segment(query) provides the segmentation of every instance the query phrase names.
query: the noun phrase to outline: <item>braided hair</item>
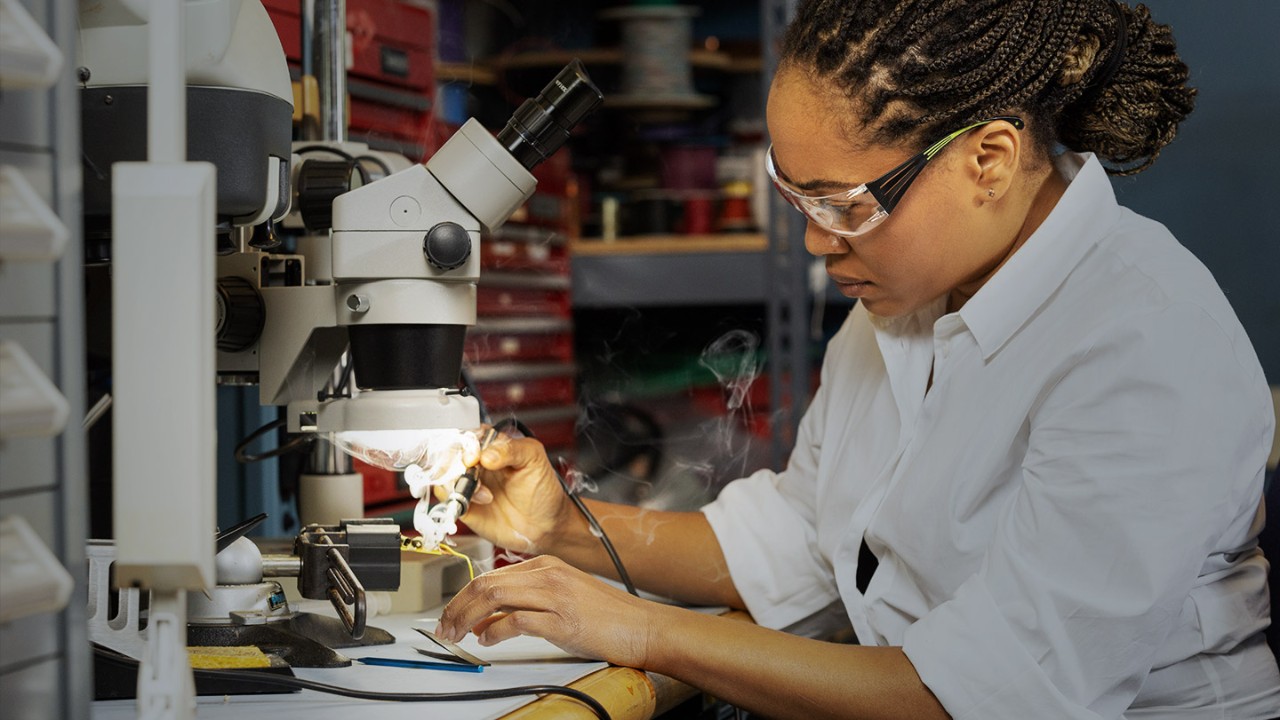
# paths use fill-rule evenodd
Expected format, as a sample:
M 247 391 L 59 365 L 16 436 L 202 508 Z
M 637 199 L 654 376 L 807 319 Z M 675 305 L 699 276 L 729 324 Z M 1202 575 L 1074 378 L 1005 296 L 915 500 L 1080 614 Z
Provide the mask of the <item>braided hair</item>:
M 1028 120 L 1034 144 L 1046 154 L 1058 144 L 1071 150 L 1095 152 L 1113 174 L 1135 174 L 1150 166 L 1193 108 L 1196 90 L 1186 85 L 1189 71 L 1178 55 L 1169 26 L 1154 23 L 1146 6 L 1129 7 L 1115 0 L 802 0 L 784 38 L 779 67 L 809 73 L 854 101 L 860 132 L 876 143 L 919 142 L 996 115 L 1017 114 Z

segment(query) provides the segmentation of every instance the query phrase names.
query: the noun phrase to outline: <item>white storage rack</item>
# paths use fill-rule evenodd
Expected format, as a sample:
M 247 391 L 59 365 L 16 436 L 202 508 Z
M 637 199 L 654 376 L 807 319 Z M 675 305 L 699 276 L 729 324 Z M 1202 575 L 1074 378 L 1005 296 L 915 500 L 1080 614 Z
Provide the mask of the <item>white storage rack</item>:
M 0 606 L 0 714 L 8 720 L 87 719 L 90 711 L 91 662 L 85 624 L 85 537 L 87 526 L 87 485 L 83 421 L 85 380 L 79 114 L 74 61 L 64 50 L 74 47 L 77 6 L 72 0 L 0 0 L 0 209 L 0 392 Z

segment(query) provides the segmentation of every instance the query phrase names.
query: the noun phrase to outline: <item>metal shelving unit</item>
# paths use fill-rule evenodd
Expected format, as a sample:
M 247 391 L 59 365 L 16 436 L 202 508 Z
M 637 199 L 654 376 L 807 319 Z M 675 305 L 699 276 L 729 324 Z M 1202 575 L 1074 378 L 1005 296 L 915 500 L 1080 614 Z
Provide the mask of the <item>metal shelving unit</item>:
M 712 305 L 764 305 L 766 317 L 771 405 L 776 424 L 771 446 L 771 465 L 778 469 L 784 467 L 808 401 L 810 369 L 810 313 L 814 302 L 808 280 L 810 258 L 803 244 L 804 222 L 780 197 L 770 194 L 769 228 L 762 234 L 713 236 L 668 236 L 619 239 L 615 242 L 583 241 L 572 246 L 574 308 L 665 307 Z M 794 10 L 796 0 L 763 0 L 760 5 L 763 55 L 759 69 L 765 98 L 777 61 L 778 40 Z M 848 300 L 828 292 L 827 303 L 848 304 Z
M 783 199 L 774 192 L 770 196 L 766 282 L 769 292 L 766 299 L 771 407 L 775 409 L 775 429 L 772 452 L 772 464 L 775 469 L 784 468 L 795 434 L 808 402 L 809 372 L 808 348 L 809 340 L 808 315 L 811 299 L 808 283 L 808 255 L 803 243 L 804 225 L 797 213 L 791 212 Z M 778 64 L 777 48 L 788 21 L 794 14 L 796 0 L 761 0 L 764 98 L 768 97 L 769 86 Z

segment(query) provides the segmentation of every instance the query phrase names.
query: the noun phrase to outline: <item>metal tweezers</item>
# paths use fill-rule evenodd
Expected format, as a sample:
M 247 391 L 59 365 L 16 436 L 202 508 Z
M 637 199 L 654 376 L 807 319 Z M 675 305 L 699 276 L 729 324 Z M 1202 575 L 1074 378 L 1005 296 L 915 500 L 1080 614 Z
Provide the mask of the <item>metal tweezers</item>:
M 439 660 L 480 667 L 490 666 L 489 662 L 483 660 L 464 650 L 456 644 L 420 627 L 414 627 L 413 629 L 434 643 L 438 649 L 431 650 L 420 648 L 414 648 L 421 654 Z

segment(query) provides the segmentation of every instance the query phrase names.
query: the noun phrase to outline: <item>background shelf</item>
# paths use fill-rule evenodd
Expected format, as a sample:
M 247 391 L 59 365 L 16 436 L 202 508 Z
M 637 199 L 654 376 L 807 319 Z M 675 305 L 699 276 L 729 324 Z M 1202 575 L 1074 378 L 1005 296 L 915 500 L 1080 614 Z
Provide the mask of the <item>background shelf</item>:
M 679 254 L 716 252 L 720 253 L 739 252 L 763 252 L 767 247 L 767 238 L 761 233 L 737 233 L 729 234 L 673 235 L 645 235 L 620 238 L 614 241 L 606 241 L 596 238 L 587 238 L 571 243 L 570 250 L 575 257 L 614 255 Z
M 658 306 L 757 304 L 765 302 L 766 286 L 765 280 L 767 239 L 761 234 L 678 236 L 655 235 L 621 239 L 611 242 L 584 240 L 571 244 L 573 300 L 574 308 L 592 308 Z

